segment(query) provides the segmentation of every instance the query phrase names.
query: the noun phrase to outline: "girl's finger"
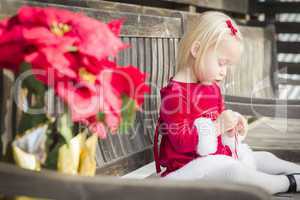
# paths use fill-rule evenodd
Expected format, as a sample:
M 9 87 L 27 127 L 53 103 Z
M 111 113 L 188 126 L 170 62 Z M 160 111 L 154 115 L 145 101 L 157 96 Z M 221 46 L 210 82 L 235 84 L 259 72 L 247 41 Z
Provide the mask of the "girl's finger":
M 234 136 L 236 132 L 235 128 L 233 128 L 229 130 L 225 133 L 230 137 L 233 137 Z

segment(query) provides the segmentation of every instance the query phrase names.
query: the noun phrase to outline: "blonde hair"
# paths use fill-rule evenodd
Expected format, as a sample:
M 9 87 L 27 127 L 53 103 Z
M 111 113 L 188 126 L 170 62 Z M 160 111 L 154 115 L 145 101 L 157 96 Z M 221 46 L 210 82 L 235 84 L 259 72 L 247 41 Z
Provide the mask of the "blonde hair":
M 201 14 L 199 18 L 192 24 L 188 30 L 184 35 L 179 44 L 179 46 L 177 58 L 176 71 L 178 71 L 182 68 L 192 64 L 187 62 L 189 62 L 190 54 L 190 50 L 194 42 L 197 41 L 200 43 L 200 48 L 198 49 L 195 62 L 200 63 L 203 67 L 203 58 L 205 53 L 210 46 L 215 45 L 215 49 L 217 48 L 218 44 L 223 38 L 225 35 L 232 34 L 231 30 L 225 21 L 230 20 L 233 26 L 237 31 L 235 37 L 242 42 L 243 38 L 241 33 L 235 21 L 225 14 L 221 12 L 213 11 L 206 11 Z

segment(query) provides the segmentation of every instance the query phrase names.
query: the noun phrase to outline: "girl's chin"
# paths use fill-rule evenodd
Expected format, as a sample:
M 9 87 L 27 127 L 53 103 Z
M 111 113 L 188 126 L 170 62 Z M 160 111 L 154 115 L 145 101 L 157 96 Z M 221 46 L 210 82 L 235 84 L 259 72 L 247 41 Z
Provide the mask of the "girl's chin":
M 221 84 L 221 80 L 215 80 L 215 84 L 216 82 L 219 86 Z

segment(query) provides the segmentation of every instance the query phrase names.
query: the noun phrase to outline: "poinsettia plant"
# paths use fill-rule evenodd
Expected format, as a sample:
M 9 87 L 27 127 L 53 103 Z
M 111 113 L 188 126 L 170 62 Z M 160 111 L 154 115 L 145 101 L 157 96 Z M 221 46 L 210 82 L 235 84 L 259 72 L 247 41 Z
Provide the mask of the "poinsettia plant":
M 35 133 L 47 133 L 48 137 L 45 148 L 50 157 L 51 153 L 58 152 L 58 148 L 65 144 L 70 145 L 77 133 L 74 133 L 74 126 L 79 125 L 87 128 L 89 133 L 95 134 L 102 139 L 107 137 L 108 133 L 126 132 L 134 120 L 135 112 L 141 109 L 144 99 L 144 94 L 150 92 L 150 88 L 145 82 L 147 74 L 141 71 L 134 66 L 120 66 L 110 58 L 116 56 L 118 52 L 130 46 L 123 43 L 119 37 L 123 19 L 118 19 L 107 23 L 88 17 L 84 14 L 56 8 L 49 7 L 45 8 L 25 6 L 20 8 L 16 15 L 0 21 L 0 67 L 12 70 L 18 77 L 22 77 L 22 87 L 27 91 L 26 95 L 34 98 L 28 109 L 23 111 L 18 131 L 19 137 Z M 29 111 L 47 106 L 46 95 L 52 91 L 64 107 L 61 113 L 38 112 L 29 112 Z M 58 140 L 53 136 L 56 131 L 63 138 L 63 142 L 58 145 Z

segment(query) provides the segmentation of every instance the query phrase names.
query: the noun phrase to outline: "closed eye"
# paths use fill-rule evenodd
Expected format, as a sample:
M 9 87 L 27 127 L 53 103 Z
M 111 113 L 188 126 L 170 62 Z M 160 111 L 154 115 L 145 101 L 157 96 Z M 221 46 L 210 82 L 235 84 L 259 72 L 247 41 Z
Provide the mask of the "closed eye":
M 219 65 L 222 66 L 227 64 L 228 62 L 227 61 L 222 59 L 223 60 L 219 60 Z

